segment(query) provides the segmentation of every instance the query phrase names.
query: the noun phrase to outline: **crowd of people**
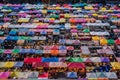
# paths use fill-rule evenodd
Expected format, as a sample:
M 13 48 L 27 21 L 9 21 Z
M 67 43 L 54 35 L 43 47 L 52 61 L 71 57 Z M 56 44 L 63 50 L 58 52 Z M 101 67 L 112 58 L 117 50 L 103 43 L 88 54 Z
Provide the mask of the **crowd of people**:
M 47 79 L 74 79 L 79 79 L 83 78 L 87 79 L 92 78 L 91 80 L 96 76 L 87 75 L 90 73 L 115 73 L 115 76 L 112 77 L 112 79 L 117 80 L 120 78 L 120 29 L 120 5 L 109 4 L 105 5 L 101 4 L 92 4 L 80 3 L 75 5 L 70 4 L 58 5 L 60 4 L 52 5 L 39 5 L 28 4 L 24 5 L 10 4 L 0 4 L 0 61 L 0 72 L 38 72 L 38 75 L 41 75 L 43 73 L 48 73 L 48 75 L 43 75 L 42 77 L 47 77 Z M 10 73 L 11 74 L 5 78 L 12 79 L 23 78 L 23 76 L 19 77 Z M 110 78 L 108 74 L 105 76 L 100 76 L 96 78 Z M 15 62 L 21 62 L 22 65 L 15 67 Z M 0 78 L 2 77 L 2 74 L 0 74 Z

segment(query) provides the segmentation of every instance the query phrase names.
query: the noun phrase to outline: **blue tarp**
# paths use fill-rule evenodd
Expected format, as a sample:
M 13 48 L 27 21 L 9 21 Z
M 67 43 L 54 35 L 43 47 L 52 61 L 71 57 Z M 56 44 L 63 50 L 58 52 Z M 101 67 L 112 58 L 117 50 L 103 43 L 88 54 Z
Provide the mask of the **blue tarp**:
M 44 58 L 43 56 L 42 61 L 43 62 L 58 62 L 59 60 L 60 59 L 56 57 Z
M 20 53 L 35 53 L 35 49 L 22 49 L 21 48 Z
M 0 17 L 3 17 L 4 14 L 0 14 Z
M 29 31 L 28 34 L 29 35 L 31 36 L 35 34 L 35 32 L 31 31 Z
M 25 28 L 23 29 L 18 29 L 19 32 L 28 32 L 29 29 Z
M 24 63 L 22 62 L 15 62 L 14 67 L 22 67 Z
M 66 40 L 64 39 L 60 39 L 59 42 L 61 44 L 65 44 L 66 42 Z
M 6 39 L 9 40 L 18 40 L 20 38 L 17 36 L 7 36 Z
M 65 26 L 64 25 L 60 25 L 60 29 L 65 29 Z
M 11 13 L 9 14 L 7 15 L 9 16 L 17 16 L 17 13 Z
M 66 46 L 59 46 L 59 50 L 66 50 Z
M 80 29 L 83 27 L 81 25 L 77 25 L 77 28 Z
M 44 30 L 39 33 L 41 34 L 46 34 L 48 33 Z
M 54 29 L 55 34 L 56 33 L 59 33 L 61 31 L 58 29 Z
M 9 35 L 16 35 L 17 33 L 17 31 L 13 30 L 12 29 L 9 33 Z
M 42 54 L 43 52 L 43 50 L 35 50 L 35 54 Z
M 3 43 L 4 40 L 0 40 L 0 43 Z
M 67 75 L 68 78 L 77 78 L 77 73 L 75 72 L 68 72 Z

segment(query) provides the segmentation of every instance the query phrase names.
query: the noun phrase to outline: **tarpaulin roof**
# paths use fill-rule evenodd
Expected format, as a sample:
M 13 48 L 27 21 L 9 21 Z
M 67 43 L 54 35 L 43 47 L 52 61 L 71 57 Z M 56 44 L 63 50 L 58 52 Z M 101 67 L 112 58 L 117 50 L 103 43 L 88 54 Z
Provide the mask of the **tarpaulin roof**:
M 55 57 L 51 57 L 47 58 L 43 57 L 42 60 L 42 62 L 58 62 L 59 60 L 59 58 Z
M 106 73 L 106 74 L 109 79 L 117 79 L 118 78 L 116 74 L 113 72 L 110 72 Z
M 14 67 L 15 62 L 5 62 L 4 67 L 5 68 L 10 68 Z
M 68 68 L 85 68 L 85 67 L 84 63 L 75 62 L 71 62 L 68 64 Z
M 27 79 L 29 74 L 29 72 L 19 72 L 18 79 L 22 79 L 20 78 L 24 79 Z
M 49 67 L 67 67 L 67 64 L 63 62 L 50 62 L 49 65 Z
M 48 68 L 49 67 L 49 63 L 47 62 L 33 62 L 32 65 L 32 67 L 36 67 L 34 68 L 41 67 L 47 67 Z
M 77 57 L 73 58 L 75 57 L 71 57 L 67 59 L 69 60 L 67 61 L 72 62 L 84 62 L 83 58 Z
M 39 74 L 38 79 L 48 79 L 48 73 L 47 73 L 43 72 L 45 73 Z
M 91 78 L 97 78 L 97 75 L 94 73 L 86 73 L 88 79 Z
M 86 46 L 81 46 L 82 53 L 85 54 L 90 54 L 89 48 Z
M 40 58 L 25 58 L 24 61 L 24 63 L 30 63 L 37 62 L 41 62 L 42 59 Z
M 15 62 L 14 67 L 22 67 L 24 63 L 22 62 Z
M 0 72 L 0 79 L 6 79 L 10 76 L 10 72 Z
M 103 72 L 98 72 L 96 73 L 97 77 L 98 78 L 107 78 L 106 74 Z
M 29 72 L 28 77 L 29 78 L 38 78 L 39 73 L 37 72 Z
M 77 73 L 75 72 L 67 72 L 67 78 L 77 78 Z

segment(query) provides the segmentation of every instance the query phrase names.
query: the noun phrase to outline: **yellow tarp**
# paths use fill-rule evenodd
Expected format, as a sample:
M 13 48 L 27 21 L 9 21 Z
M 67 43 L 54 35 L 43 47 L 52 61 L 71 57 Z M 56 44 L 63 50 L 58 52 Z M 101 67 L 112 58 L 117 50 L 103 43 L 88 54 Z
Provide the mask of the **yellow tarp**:
M 55 20 L 55 18 L 49 18 L 49 20 Z
M 17 21 L 20 22 L 29 22 L 29 18 L 21 18 Z
M 97 41 L 101 40 L 100 39 L 98 36 L 94 36 L 93 38 L 92 36 L 92 40 Z
M 96 17 L 97 16 L 99 15 L 95 13 L 96 14 L 91 14 Z
M 62 7 L 57 7 L 54 9 L 60 10 L 61 8 Z
M 64 14 L 65 18 L 69 18 L 70 16 L 70 14 Z
M 42 14 L 47 14 L 47 10 L 42 10 Z
M 5 68 L 12 68 L 13 67 L 15 62 L 6 62 L 4 65 Z
M 104 7 L 102 8 L 100 9 L 102 10 L 106 10 L 106 8 Z
M 88 10 L 92 10 L 95 9 L 91 6 L 85 6 L 85 9 Z
M 120 69 L 120 62 L 111 62 L 111 64 L 114 70 L 115 69 Z
M 17 71 L 13 71 L 15 72 L 11 72 L 10 76 L 13 77 L 18 77 L 19 76 L 19 72 Z
M 107 40 L 105 39 L 101 39 L 100 42 L 101 45 L 107 45 Z
M 60 21 L 61 23 L 65 23 L 63 22 L 67 21 L 63 18 L 61 18 Z

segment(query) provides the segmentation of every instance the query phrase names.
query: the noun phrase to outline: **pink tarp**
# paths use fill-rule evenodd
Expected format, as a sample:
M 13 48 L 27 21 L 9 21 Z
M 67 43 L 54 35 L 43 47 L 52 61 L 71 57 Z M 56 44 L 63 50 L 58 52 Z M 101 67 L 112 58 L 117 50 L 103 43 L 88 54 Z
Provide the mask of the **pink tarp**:
M 74 50 L 74 47 L 72 46 L 67 46 L 67 50 Z
M 48 68 L 49 67 L 49 63 L 47 62 L 34 62 L 33 64 L 32 62 L 32 67 L 36 67 L 34 68 L 41 67 L 47 67 Z
M 116 58 L 118 62 L 120 62 L 120 58 L 118 57 Z
M 8 49 L 4 50 L 4 53 L 7 54 L 11 54 L 12 52 L 12 50 Z
M 0 79 L 6 79 L 10 76 L 10 72 L 0 72 Z
M 51 50 L 51 46 L 44 46 L 44 50 Z

